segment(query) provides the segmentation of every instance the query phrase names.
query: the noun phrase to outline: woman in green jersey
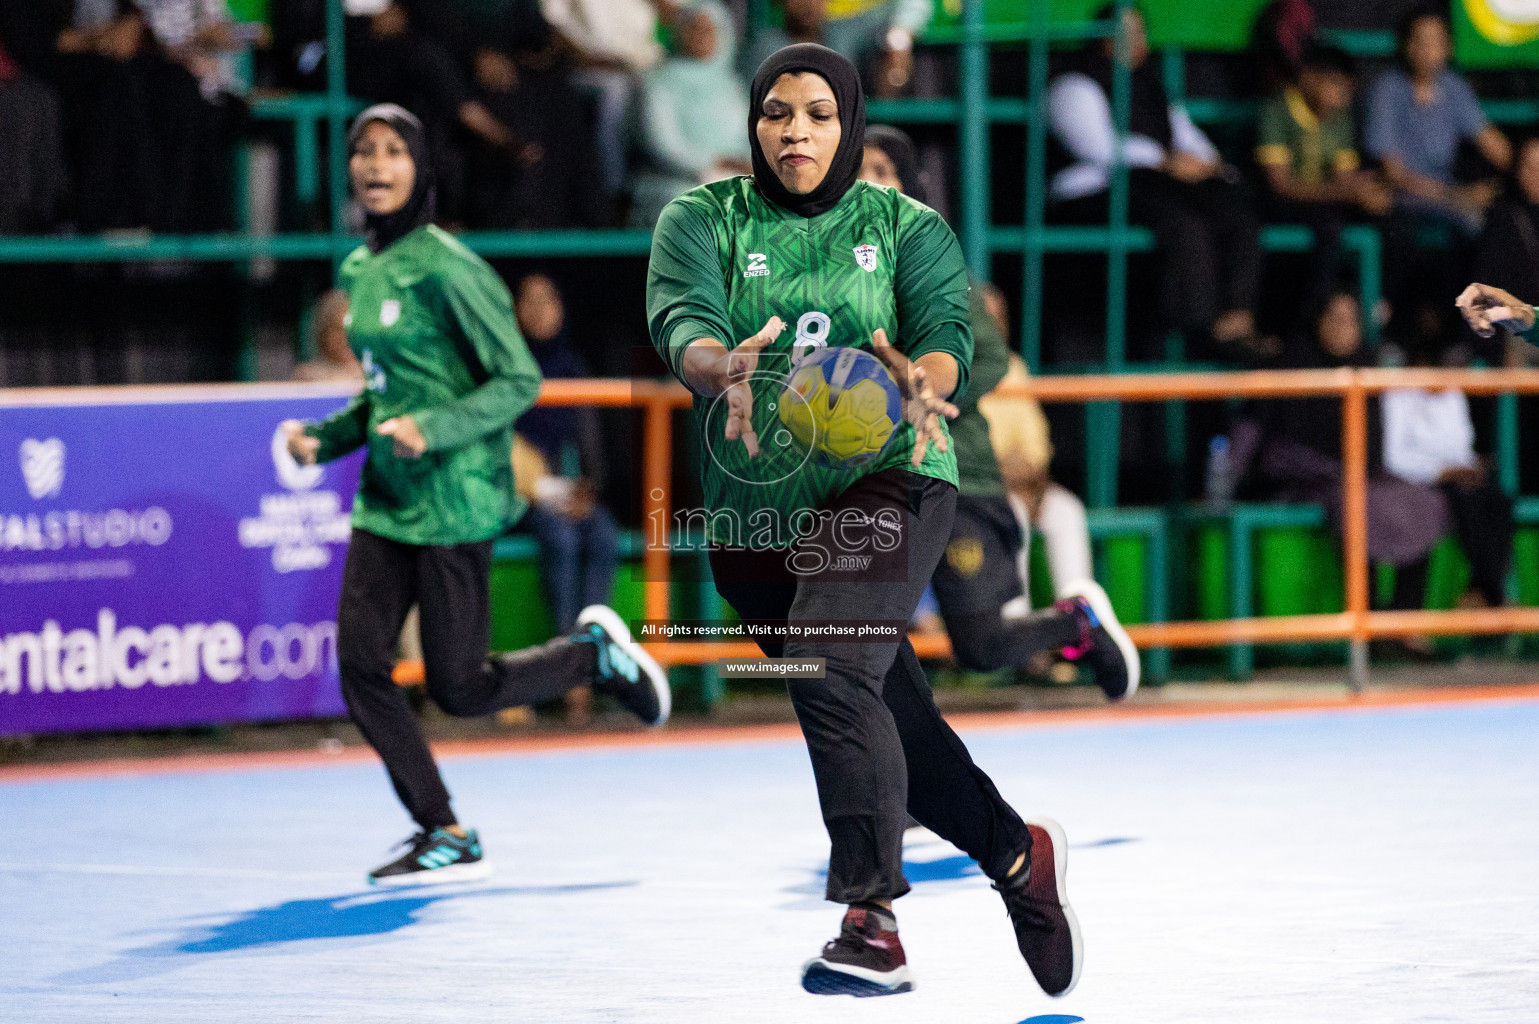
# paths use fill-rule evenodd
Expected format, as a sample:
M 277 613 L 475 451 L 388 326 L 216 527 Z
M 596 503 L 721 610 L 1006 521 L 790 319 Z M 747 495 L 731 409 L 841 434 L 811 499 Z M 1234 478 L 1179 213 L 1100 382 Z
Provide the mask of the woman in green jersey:
M 831 848 L 826 897 L 849 906 L 838 937 L 802 967 L 803 987 L 812 992 L 881 995 L 912 987 L 891 904 L 908 890 L 900 858 L 906 812 L 974 857 L 1004 897 L 1022 954 L 1045 991 L 1058 996 L 1074 987 L 1082 957 L 1078 928 L 1063 892 L 1065 841 L 1056 823 L 1023 821 L 1002 798 L 936 709 L 929 685 L 903 630 L 947 545 L 959 479 L 944 420 L 958 412 L 948 399 L 965 391 L 972 354 L 966 275 L 956 237 L 934 211 L 889 189 L 858 182 L 865 121 L 860 81 L 851 63 L 821 46 L 802 44 L 781 49 L 762 64 L 752 86 L 748 129 L 755 174 L 703 185 L 673 201 L 662 213 L 654 239 L 647 287 L 651 338 L 676 375 L 696 394 L 695 413 L 705 448 L 703 483 L 715 586 L 743 618 L 801 631 L 759 643 L 765 653 L 823 667 L 787 683 L 809 750 Z M 904 393 L 904 422 L 882 456 L 861 470 L 840 472 L 805 461 L 774 410 L 796 354 L 823 345 L 852 346 L 874 352 L 890 367 Z M 888 626 L 892 638 L 851 643 L 810 637 L 811 630 L 852 625 Z
M 360 113 L 348 136 L 349 171 L 355 195 L 367 214 L 368 242 L 346 258 L 339 275 L 349 298 L 348 338 L 365 371 L 365 389 L 342 410 L 321 423 L 284 422 L 290 452 L 303 463 L 330 461 L 366 445 L 338 614 L 338 652 L 342 689 L 351 716 L 384 762 L 396 792 L 419 827 L 405 854 L 369 873 L 371 884 L 414 884 L 482 877 L 488 872 L 478 835 L 458 825 L 443 781 L 404 692 L 391 681 L 398 637 L 411 604 L 419 604 L 427 693 L 451 716 L 478 716 L 554 698 L 581 684 L 612 694 L 648 724 L 660 724 L 670 711 L 666 677 L 609 607 L 592 605 L 577 617 L 579 632 L 521 652 L 489 657 L 489 578 L 493 541 L 525 511 L 511 471 L 512 423 L 536 401 L 541 375 L 517 328 L 508 290 L 490 266 L 432 223 L 435 195 L 423 129 L 415 115 L 384 103 Z

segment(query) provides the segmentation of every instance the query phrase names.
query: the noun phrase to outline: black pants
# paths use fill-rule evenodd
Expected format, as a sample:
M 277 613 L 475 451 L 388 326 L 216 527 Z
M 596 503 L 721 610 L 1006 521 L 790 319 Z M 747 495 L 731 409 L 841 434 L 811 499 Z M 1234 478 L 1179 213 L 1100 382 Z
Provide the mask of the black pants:
M 1511 557 L 1514 524 L 1511 499 L 1492 481 L 1487 480 L 1479 486 L 1467 488 L 1451 483 L 1442 485 L 1442 489 L 1449 502 L 1459 542 L 1471 566 L 1471 582 L 1492 608 L 1505 604 L 1505 584 Z
M 490 632 L 489 584 L 492 541 L 444 547 L 403 544 L 355 528 L 347 554 L 338 618 L 338 649 L 342 690 L 352 719 L 381 758 L 398 795 L 413 819 L 426 830 L 456 823 L 448 793 L 404 691 L 391 680 L 400 632 L 412 603 L 419 604 L 427 692 L 444 711 L 457 717 L 472 717 L 552 699 L 574 687 L 593 682 L 597 661 L 594 645 L 563 636 L 517 653 L 487 657 Z
M 1003 878 L 1031 842 L 1025 826 L 940 715 L 915 652 L 906 637 L 897 642 L 843 643 L 814 640 L 759 643 L 768 657 L 826 658 L 826 678 L 788 680 L 788 688 L 808 747 L 831 849 L 826 898 L 839 904 L 884 901 L 903 895 L 909 888 L 902 871 L 902 834 L 908 814 L 966 852 L 994 879 Z M 866 475 L 827 507 L 832 516 L 850 510 L 870 516 L 889 515 L 902 523 L 901 543 L 887 552 L 866 548 L 874 562 L 858 570 L 828 570 L 809 576 L 791 571 L 787 551 L 713 550 L 710 559 L 717 589 L 744 619 L 813 624 L 833 620 L 908 622 L 948 540 L 957 492 L 950 484 L 897 469 Z M 798 542 L 798 551 L 830 543 L 832 528 Z M 859 541 L 859 530 L 841 529 L 836 548 L 846 550 Z
M 1189 185 L 1155 169 L 1133 169 L 1129 175 L 1129 220 L 1153 229 L 1161 255 L 1161 300 L 1163 319 L 1174 329 L 1206 332 L 1220 313 L 1235 310 L 1254 310 L 1260 289 L 1263 258 L 1259 237 L 1260 223 L 1243 188 L 1215 178 Z M 1105 223 L 1108 215 L 1108 194 L 1103 192 L 1059 204 L 1054 217 L 1080 223 Z
M 1080 628 L 1074 618 L 1052 608 L 1018 620 L 1007 621 L 1000 616 L 1002 606 L 1023 593 L 1015 561 L 1022 545 L 1021 528 L 1006 497 L 958 495 L 956 511 L 944 555 L 935 571 L 932 584 L 957 662 L 968 670 L 986 672 L 1012 666 L 1026 666 L 1038 652 L 1078 645 Z
M 1471 584 L 1492 608 L 1504 605 L 1506 577 L 1510 563 L 1514 528 L 1511 499 L 1488 479 L 1477 487 L 1465 487 L 1452 483 L 1439 485 L 1449 503 L 1457 537 L 1471 568 Z M 1396 567 L 1395 585 L 1390 607 L 1400 610 L 1423 608 L 1426 599 L 1429 559 L 1424 557 L 1412 563 Z

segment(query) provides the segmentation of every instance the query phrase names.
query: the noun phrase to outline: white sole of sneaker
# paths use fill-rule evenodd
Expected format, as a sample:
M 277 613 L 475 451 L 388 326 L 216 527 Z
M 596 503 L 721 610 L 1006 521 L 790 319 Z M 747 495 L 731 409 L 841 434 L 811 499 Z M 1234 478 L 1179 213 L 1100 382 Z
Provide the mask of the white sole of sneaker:
M 802 988 L 809 993 L 821 995 L 849 995 L 857 997 L 871 997 L 897 994 L 912 991 L 914 987 L 913 977 L 906 965 L 889 972 L 880 972 L 851 965 L 837 964 L 817 956 L 803 964 L 801 975 Z
M 578 628 L 597 623 L 627 654 L 634 658 L 656 693 L 660 710 L 659 717 L 651 726 L 659 727 L 667 721 L 671 711 L 671 692 L 665 672 L 656 660 L 634 641 L 628 627 L 619 614 L 606 605 L 591 605 L 581 610 L 576 620 Z
M 1128 672 L 1128 684 L 1123 696 L 1114 699 L 1123 700 L 1132 695 L 1137 689 L 1141 680 L 1141 663 L 1138 651 L 1115 614 L 1108 596 L 1100 585 L 1092 580 L 1085 579 L 1069 584 L 1063 591 L 1064 597 L 1082 597 L 1089 603 L 1101 625 L 1111 637 L 1124 658 Z
M 1054 998 L 1061 998 L 1073 992 L 1080 977 L 1084 959 L 1082 935 L 1077 917 L 1067 899 L 1066 886 L 1067 844 L 1066 836 L 1061 826 L 1053 819 L 1040 818 L 1027 820 L 1026 825 L 1038 827 L 1048 834 L 1053 844 L 1055 881 L 1057 897 L 1066 919 L 1071 934 L 1074 966 L 1070 982 L 1063 991 L 1051 994 Z
M 368 880 L 371 885 L 379 887 L 411 887 L 479 881 L 490 877 L 493 872 L 492 865 L 484 859 L 473 864 L 451 865 L 441 868 L 375 878 L 371 876 Z

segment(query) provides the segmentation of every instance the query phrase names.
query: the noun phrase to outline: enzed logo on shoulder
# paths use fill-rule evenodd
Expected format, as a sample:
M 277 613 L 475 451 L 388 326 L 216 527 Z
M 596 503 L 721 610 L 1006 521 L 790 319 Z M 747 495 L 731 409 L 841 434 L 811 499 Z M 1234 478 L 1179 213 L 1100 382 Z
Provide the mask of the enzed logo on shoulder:
M 770 271 L 766 264 L 767 256 L 761 253 L 748 253 L 749 262 L 743 273 L 743 278 L 750 278 L 768 276 Z

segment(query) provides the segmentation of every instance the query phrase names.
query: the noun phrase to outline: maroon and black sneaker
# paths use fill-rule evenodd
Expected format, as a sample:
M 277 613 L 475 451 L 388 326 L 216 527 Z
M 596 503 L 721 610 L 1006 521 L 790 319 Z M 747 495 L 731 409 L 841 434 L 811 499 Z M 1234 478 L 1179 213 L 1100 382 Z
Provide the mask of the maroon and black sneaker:
M 1026 822 L 1033 842 L 1028 867 L 992 887 L 1001 893 L 1014 928 L 1019 949 L 1040 986 L 1049 996 L 1066 996 L 1077 985 L 1083 962 L 1083 946 L 1078 920 L 1067 900 L 1065 883 L 1067 842 L 1061 826 L 1048 818 Z
M 827 995 L 845 994 L 860 997 L 882 996 L 912 991 L 913 982 L 898 934 L 895 930 L 887 930 L 877 919 L 877 915 L 859 907 L 849 907 L 843 920 L 839 936 L 825 945 L 821 955 L 806 962 L 802 969 L 802 987 L 809 993 Z

